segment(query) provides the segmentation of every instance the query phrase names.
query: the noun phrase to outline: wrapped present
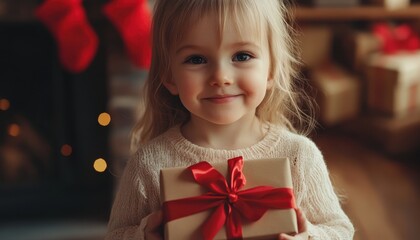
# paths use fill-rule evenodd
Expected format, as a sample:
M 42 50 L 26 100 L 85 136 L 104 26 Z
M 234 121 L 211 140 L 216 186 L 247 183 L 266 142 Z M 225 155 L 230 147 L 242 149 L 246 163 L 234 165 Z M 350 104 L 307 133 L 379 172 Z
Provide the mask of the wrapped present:
M 225 163 L 211 165 L 205 161 L 186 168 L 170 168 L 161 170 L 161 197 L 165 223 L 164 230 L 165 239 L 277 239 L 278 233 L 297 233 L 297 227 L 294 198 L 293 194 L 289 162 L 287 158 L 271 159 L 260 159 L 243 161 L 242 157 L 238 157 L 229 160 Z
M 332 64 L 327 64 L 311 71 L 310 76 L 311 81 L 317 90 L 316 99 L 320 109 L 320 113 L 319 118 L 322 123 L 326 125 L 333 125 L 355 117 L 359 114 L 360 110 L 361 96 L 361 86 L 359 79 L 351 75 L 344 70 L 337 66 Z
M 358 73 L 362 73 L 363 69 L 364 63 L 369 56 L 373 53 L 378 52 L 381 48 L 381 41 L 376 37 L 374 33 L 352 29 L 343 29 L 337 31 L 334 40 L 333 49 L 334 59 L 343 66 L 347 69 Z
M 420 51 L 412 53 L 401 52 L 393 55 L 389 55 L 381 53 L 374 54 L 369 60 L 366 68 L 367 104 L 370 109 L 376 112 L 380 112 L 394 116 L 400 116 L 419 111 L 420 109 Z
M 299 49 L 301 49 L 301 58 L 303 62 L 307 68 L 313 68 L 317 66 L 330 60 L 330 54 L 331 50 L 330 48 L 332 40 L 332 30 L 328 26 L 324 25 L 320 25 L 314 26 L 306 25 L 301 28 L 301 33 L 299 41 Z

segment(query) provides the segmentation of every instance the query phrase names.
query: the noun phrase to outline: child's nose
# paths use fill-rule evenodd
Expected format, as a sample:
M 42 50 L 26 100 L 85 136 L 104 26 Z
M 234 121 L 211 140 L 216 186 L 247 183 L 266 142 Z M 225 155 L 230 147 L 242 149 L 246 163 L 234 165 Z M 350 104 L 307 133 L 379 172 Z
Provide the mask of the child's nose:
M 214 66 L 213 73 L 211 74 L 210 81 L 210 85 L 213 86 L 221 86 L 230 85 L 233 83 L 233 79 L 232 74 L 228 66 L 226 66 L 222 64 L 217 64 L 219 65 Z

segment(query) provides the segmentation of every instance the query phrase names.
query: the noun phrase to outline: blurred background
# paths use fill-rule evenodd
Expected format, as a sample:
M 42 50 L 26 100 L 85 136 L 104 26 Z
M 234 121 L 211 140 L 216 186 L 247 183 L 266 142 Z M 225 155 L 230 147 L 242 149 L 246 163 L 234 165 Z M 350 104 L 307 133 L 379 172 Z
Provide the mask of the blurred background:
M 147 74 L 148 45 L 142 44 L 147 37 L 147 27 L 150 20 L 145 7 L 150 8 L 154 1 L 133 0 L 130 4 L 121 0 L 0 0 L 0 239 L 14 240 L 23 239 L 90 240 L 103 239 L 115 190 L 122 171 L 129 156 L 130 132 L 136 119 L 136 109 L 142 84 Z M 343 206 L 356 227 L 356 239 L 418 239 L 420 220 L 420 49 L 420 2 L 415 0 L 300 0 L 290 10 L 295 19 L 294 25 L 300 33 L 297 38 L 302 54 L 302 75 L 309 80 L 308 93 L 312 95 L 319 106 L 318 116 L 319 126 L 310 136 L 317 144 L 323 153 L 338 193 L 343 196 Z

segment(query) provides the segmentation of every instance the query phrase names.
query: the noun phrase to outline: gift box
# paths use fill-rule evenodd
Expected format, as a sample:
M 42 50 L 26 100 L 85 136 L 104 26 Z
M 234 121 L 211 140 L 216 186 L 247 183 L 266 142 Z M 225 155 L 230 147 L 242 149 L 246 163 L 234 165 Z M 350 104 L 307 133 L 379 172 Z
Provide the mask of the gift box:
M 335 36 L 334 41 L 334 49 L 333 47 L 334 58 L 339 63 L 347 69 L 358 73 L 362 73 L 365 62 L 372 53 L 378 52 L 381 48 L 381 43 L 379 39 L 372 33 L 367 31 L 363 31 L 352 29 L 344 29 L 342 30 L 338 30 Z
M 317 91 L 315 98 L 320 109 L 319 118 L 320 122 L 326 125 L 334 125 L 357 116 L 360 112 L 361 86 L 359 79 L 351 75 L 341 68 L 332 64 L 327 64 L 311 71 L 310 76 L 311 81 Z
M 299 49 L 301 49 L 301 58 L 304 65 L 308 68 L 314 68 L 330 60 L 330 56 L 332 39 L 332 30 L 328 26 L 322 25 L 312 26 L 308 25 L 301 28 L 301 34 L 298 41 L 299 45 Z
M 367 64 L 366 71 L 367 99 L 367 105 L 372 111 L 384 113 L 393 116 L 401 116 L 415 112 L 420 111 L 420 51 L 412 53 L 402 52 L 391 55 L 387 54 L 379 53 L 372 55 Z
M 187 168 L 172 168 L 162 169 L 160 173 L 161 197 L 165 220 L 164 233 L 165 239 L 213 239 L 208 232 L 213 230 L 214 239 L 231 239 L 241 236 L 245 239 L 277 239 L 278 233 L 297 233 L 297 226 L 289 160 L 285 158 L 248 160 L 244 161 L 240 156 L 229 160 L 228 162 L 211 165 L 205 161 Z M 209 181 L 216 190 L 210 190 Z

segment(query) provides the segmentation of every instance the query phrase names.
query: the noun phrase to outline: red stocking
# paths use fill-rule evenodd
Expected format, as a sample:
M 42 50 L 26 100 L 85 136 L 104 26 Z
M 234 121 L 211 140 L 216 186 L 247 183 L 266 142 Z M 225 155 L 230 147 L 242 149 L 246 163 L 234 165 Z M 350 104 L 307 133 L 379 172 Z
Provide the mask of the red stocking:
M 151 19 L 151 14 L 146 0 L 113 0 L 104 6 L 103 11 L 117 29 L 121 35 L 130 59 L 137 66 L 141 68 L 147 68 L 150 66 L 151 54 L 151 41 L 150 37 Z
M 75 73 L 79 73 L 86 69 L 91 62 L 96 53 L 98 45 L 98 39 L 92 28 L 89 24 L 84 10 L 82 4 L 82 0 L 46 0 L 43 4 L 36 9 L 36 15 L 39 20 L 45 24 L 58 43 L 60 61 L 64 68 L 69 71 Z

